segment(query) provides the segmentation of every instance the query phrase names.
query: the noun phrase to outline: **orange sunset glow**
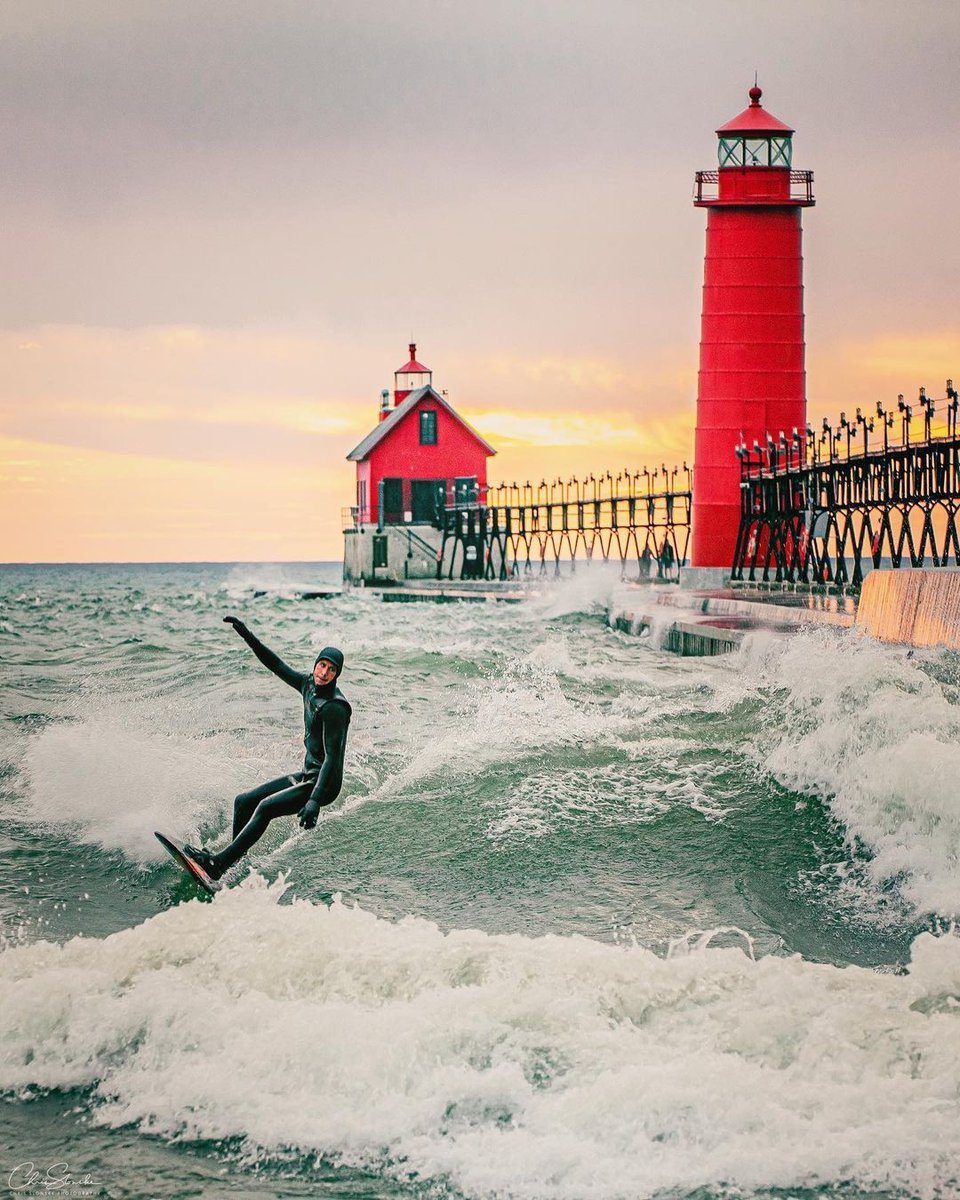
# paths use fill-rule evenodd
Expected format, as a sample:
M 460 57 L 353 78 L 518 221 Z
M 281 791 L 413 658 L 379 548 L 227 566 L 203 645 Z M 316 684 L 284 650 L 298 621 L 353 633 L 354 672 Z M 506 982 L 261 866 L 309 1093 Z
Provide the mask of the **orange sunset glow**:
M 339 559 L 341 508 L 353 502 L 354 470 L 344 456 L 376 422 L 378 400 L 412 341 L 459 413 L 499 450 L 489 467 L 492 482 L 692 462 L 704 224 L 690 197 L 694 171 L 715 166 L 716 127 L 739 110 L 757 69 L 771 110 L 795 126 L 796 165 L 814 170 L 817 206 L 804 214 L 808 406 L 811 419 L 925 388 L 936 397 L 960 370 L 960 326 L 951 309 L 958 241 L 950 185 L 960 102 L 949 80 L 960 26 L 957 6 L 933 3 L 772 6 L 750 0 L 670 6 L 487 5 L 333 6 L 293 3 L 273 14 L 221 4 L 104 6 L 84 0 L 59 8 L 15 3 L 0 14 L 0 73 L 8 118 L 3 189 L 4 284 L 0 320 L 0 562 Z

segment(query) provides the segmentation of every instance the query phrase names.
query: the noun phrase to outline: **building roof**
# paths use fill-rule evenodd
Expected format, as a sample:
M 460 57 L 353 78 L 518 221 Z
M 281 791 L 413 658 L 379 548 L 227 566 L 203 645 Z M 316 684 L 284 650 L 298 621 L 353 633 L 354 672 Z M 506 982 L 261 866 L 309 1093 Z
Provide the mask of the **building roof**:
M 403 366 L 397 369 L 395 374 L 408 373 L 431 373 L 429 368 L 419 363 L 416 359 L 416 343 L 410 343 L 409 348 L 410 360 Z
M 749 90 L 750 106 L 744 110 L 740 114 L 717 129 L 718 136 L 729 133 L 756 134 L 794 134 L 794 130 L 762 108 L 760 101 L 763 91 L 756 85 Z
M 442 407 L 475 438 L 489 455 L 496 454 L 496 450 L 460 416 L 445 398 L 428 385 L 412 392 L 384 419 L 346 456 L 349 461 L 362 461 L 368 458 L 373 449 L 383 441 L 423 399 L 429 397 Z

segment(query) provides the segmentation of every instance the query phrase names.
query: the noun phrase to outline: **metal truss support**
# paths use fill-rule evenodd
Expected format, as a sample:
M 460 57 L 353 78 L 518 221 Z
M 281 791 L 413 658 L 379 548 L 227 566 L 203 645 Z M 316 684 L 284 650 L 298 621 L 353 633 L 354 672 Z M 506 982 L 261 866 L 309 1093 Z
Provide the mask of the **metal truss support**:
M 619 563 L 623 576 L 676 580 L 679 567 L 686 564 L 690 534 L 691 485 L 689 467 L 624 472 L 534 484 L 503 484 L 487 491 L 486 503 L 446 507 L 441 514 L 442 546 L 437 568 L 437 578 L 503 580 L 533 575 L 560 575 L 596 560 Z
M 829 584 L 859 589 L 867 569 L 888 563 L 891 567 L 960 566 L 960 441 L 958 434 L 958 393 L 949 379 L 944 399 L 928 398 L 922 387 L 917 403 L 909 406 L 900 395 L 896 409 L 886 410 L 880 402 L 868 418 L 859 407 L 852 421 L 842 412 L 835 428 L 825 418 L 820 430 L 793 431 L 792 439 L 767 435 L 767 446 L 738 447 L 741 466 L 741 516 L 732 571 L 735 580 Z

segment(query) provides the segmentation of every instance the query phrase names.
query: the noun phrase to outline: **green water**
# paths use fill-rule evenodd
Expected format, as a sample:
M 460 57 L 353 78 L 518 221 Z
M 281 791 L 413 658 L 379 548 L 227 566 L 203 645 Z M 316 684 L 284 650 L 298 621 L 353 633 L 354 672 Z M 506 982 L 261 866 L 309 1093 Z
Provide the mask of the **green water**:
M 385 605 L 363 595 L 301 602 L 296 591 L 335 578 L 335 566 L 0 567 L 0 797 L 4 819 L 0 841 L 0 1062 L 1 1185 L 13 1168 L 62 1162 L 97 1195 L 660 1197 L 952 1196 L 958 1185 L 960 954 L 948 924 L 960 901 L 956 664 L 946 655 L 910 656 L 832 630 L 757 639 L 734 657 L 684 661 L 610 628 L 604 614 L 619 585 L 598 574 L 523 605 Z M 354 707 L 344 794 L 311 834 L 277 821 L 214 904 L 203 903 L 155 842 L 153 831 L 223 841 L 234 793 L 300 765 L 299 698 L 261 668 L 219 618 L 232 611 L 298 668 L 330 641 L 348 656 L 342 684 Z

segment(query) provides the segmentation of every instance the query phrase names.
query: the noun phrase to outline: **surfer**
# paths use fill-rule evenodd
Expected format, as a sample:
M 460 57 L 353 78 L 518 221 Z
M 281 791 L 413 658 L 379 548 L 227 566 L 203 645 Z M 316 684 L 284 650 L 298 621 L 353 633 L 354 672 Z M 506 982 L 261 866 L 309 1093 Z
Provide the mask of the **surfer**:
M 327 646 L 318 653 L 311 673 L 301 673 L 291 668 L 266 646 L 237 617 L 225 616 L 224 620 L 245 640 L 261 663 L 286 683 L 300 692 L 303 701 L 305 758 L 302 771 L 277 778 L 235 797 L 231 843 L 218 853 L 185 845 L 184 850 L 214 880 L 218 880 L 263 834 L 271 820 L 281 816 L 298 815 L 301 828 L 310 829 L 316 825 L 319 810 L 336 799 L 341 789 L 346 738 L 352 710 L 336 683 L 345 663 L 343 653 L 337 647 Z

